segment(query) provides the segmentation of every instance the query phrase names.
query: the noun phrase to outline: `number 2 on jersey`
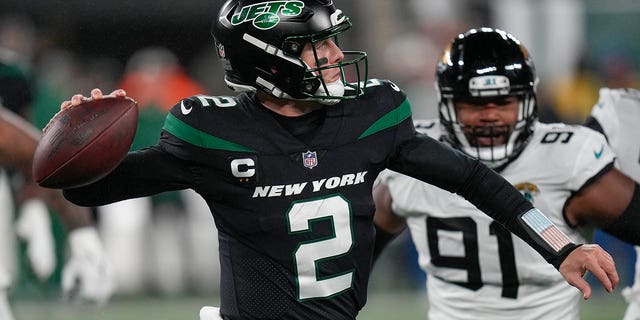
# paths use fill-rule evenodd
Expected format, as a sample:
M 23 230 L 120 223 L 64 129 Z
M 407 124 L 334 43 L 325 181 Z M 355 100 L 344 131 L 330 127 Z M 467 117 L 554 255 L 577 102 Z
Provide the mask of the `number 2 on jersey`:
M 296 278 L 298 289 L 298 299 L 303 300 L 317 298 L 327 298 L 351 288 L 354 272 L 350 271 L 335 275 L 321 276 L 318 272 L 318 264 L 324 261 L 341 256 L 350 252 L 353 246 L 353 236 L 351 220 L 351 209 L 349 203 L 338 194 L 324 198 L 294 202 L 287 213 L 288 224 L 290 233 L 308 232 L 312 230 L 311 224 L 315 221 L 324 220 L 330 221 L 333 227 L 334 236 L 316 239 L 300 243 L 294 252 L 294 259 L 296 266 Z
M 467 282 L 452 282 L 458 285 L 465 287 L 474 291 L 480 289 L 483 285 L 479 259 L 477 223 L 469 217 L 444 218 L 428 217 L 426 222 L 429 247 L 431 258 L 431 263 L 435 266 L 467 270 Z M 511 233 L 496 222 L 494 220 L 489 226 L 489 233 L 496 236 L 496 240 L 498 245 L 499 260 L 502 273 L 502 297 L 515 299 L 517 296 L 519 283 L 515 261 L 514 250 Z M 461 232 L 465 256 L 450 256 L 444 255 L 440 252 L 438 244 L 439 240 L 438 235 L 438 230 Z

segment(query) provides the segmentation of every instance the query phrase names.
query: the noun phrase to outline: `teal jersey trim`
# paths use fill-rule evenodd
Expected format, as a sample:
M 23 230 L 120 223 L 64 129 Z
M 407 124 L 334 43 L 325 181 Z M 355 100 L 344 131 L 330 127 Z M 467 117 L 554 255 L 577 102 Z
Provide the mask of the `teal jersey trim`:
M 397 125 L 411 116 L 411 108 L 408 99 L 405 99 L 402 104 L 379 119 L 359 136 L 358 139 L 362 139 L 366 137 L 386 129 Z
M 173 115 L 169 113 L 166 118 L 163 129 L 182 140 L 194 145 L 204 148 L 238 152 L 247 152 L 256 153 L 257 151 L 251 148 L 213 136 L 190 126 Z

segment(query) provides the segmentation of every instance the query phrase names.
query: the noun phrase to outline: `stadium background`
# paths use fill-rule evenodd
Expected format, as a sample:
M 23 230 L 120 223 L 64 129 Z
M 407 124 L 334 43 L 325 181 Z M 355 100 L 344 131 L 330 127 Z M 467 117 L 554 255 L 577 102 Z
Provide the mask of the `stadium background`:
M 447 40 L 470 27 L 485 26 L 504 28 L 522 40 L 534 58 L 541 80 L 539 93 L 542 120 L 553 121 L 580 122 L 595 101 L 598 86 L 627 86 L 639 88 L 637 71 L 640 63 L 640 3 L 632 0 L 456 0 L 335 0 L 352 19 L 354 27 L 341 42 L 346 49 L 361 48 L 369 53 L 370 77 L 392 79 L 408 92 L 416 117 L 435 117 L 433 81 L 434 64 Z M 0 26 L 16 22 L 25 29 L 15 31 L 17 36 L 29 37 L 30 45 L 17 48 L 39 89 L 31 116 L 34 123 L 42 127 L 56 110 L 60 101 L 77 92 L 85 92 L 97 86 L 108 91 L 117 87 L 136 60 L 135 54 L 146 48 L 164 49 L 150 52 L 172 53 L 188 78 L 199 85 L 207 94 L 232 95 L 222 84 L 222 73 L 214 52 L 209 32 L 211 20 L 222 1 L 199 1 L 143 0 L 132 1 L 58 0 L 3 0 L 0 4 Z M 17 319 L 195 319 L 200 305 L 216 305 L 218 300 L 215 273 L 215 266 L 206 272 L 170 280 L 177 274 L 202 271 L 189 269 L 189 265 L 198 255 L 184 257 L 174 252 L 172 243 L 162 242 L 164 252 L 146 250 L 143 257 L 154 261 L 155 278 L 164 281 L 162 285 L 146 282 L 139 288 L 117 293 L 110 304 L 99 308 L 61 302 L 58 293 L 59 271 L 47 282 L 37 282 L 26 266 L 23 243 L 5 237 L 1 240 L 18 248 L 13 264 L 16 281 L 10 292 Z M 377 265 L 370 283 L 370 297 L 360 319 L 424 319 L 424 276 L 415 263 L 415 253 L 407 234 L 403 234 L 386 251 Z M 583 319 L 619 319 L 625 306 L 618 290 L 609 296 L 596 284 L 594 298 L 583 304 Z M 593 237 L 615 256 L 622 279 L 620 288 L 631 283 L 635 256 L 630 247 L 598 232 Z M 168 218 L 169 225 L 185 216 L 174 211 L 185 210 L 184 203 L 176 206 L 159 206 L 157 215 Z M 64 231 L 54 216 L 54 229 L 58 239 L 60 260 L 64 260 Z M 163 227 L 154 220 L 155 232 L 172 239 L 175 229 Z M 195 245 L 190 251 L 197 253 L 207 249 L 209 258 L 211 247 Z M 209 229 L 214 227 L 210 217 L 199 217 Z M 151 124 L 158 115 L 152 112 L 148 114 Z M 163 64 L 173 60 L 159 59 Z

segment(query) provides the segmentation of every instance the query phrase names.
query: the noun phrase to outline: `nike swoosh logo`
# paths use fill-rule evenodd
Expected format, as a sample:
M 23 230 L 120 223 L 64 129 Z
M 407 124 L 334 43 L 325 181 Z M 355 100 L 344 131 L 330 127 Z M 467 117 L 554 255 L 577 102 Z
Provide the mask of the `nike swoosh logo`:
M 594 155 L 596 159 L 598 159 L 602 156 L 604 149 L 604 145 L 603 145 L 600 150 L 601 151 L 595 152 L 597 151 L 594 151 Z
M 184 101 L 181 101 L 181 110 L 183 114 L 183 115 L 187 115 L 192 111 L 192 107 L 186 108 L 184 104 Z

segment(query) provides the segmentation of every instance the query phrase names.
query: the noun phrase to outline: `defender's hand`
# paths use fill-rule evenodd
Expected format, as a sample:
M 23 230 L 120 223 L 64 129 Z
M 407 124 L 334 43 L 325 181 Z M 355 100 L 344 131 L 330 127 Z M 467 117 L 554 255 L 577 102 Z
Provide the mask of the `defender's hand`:
M 110 263 L 106 256 L 96 230 L 92 227 L 83 227 L 73 230 L 69 235 L 69 243 L 71 251 L 71 256 L 68 262 L 63 269 L 62 280 L 62 287 L 65 298 L 72 299 L 77 299 L 104 304 L 108 301 L 114 290 L 114 282 L 112 268 Z
M 608 292 L 612 292 L 618 284 L 619 278 L 615 267 L 615 263 L 612 257 L 598 245 L 594 244 L 583 245 L 573 250 L 561 264 L 559 270 L 568 283 L 577 288 L 582 292 L 585 300 L 589 299 L 591 295 L 591 287 L 583 278 L 587 271 L 591 272 L 603 285 Z

